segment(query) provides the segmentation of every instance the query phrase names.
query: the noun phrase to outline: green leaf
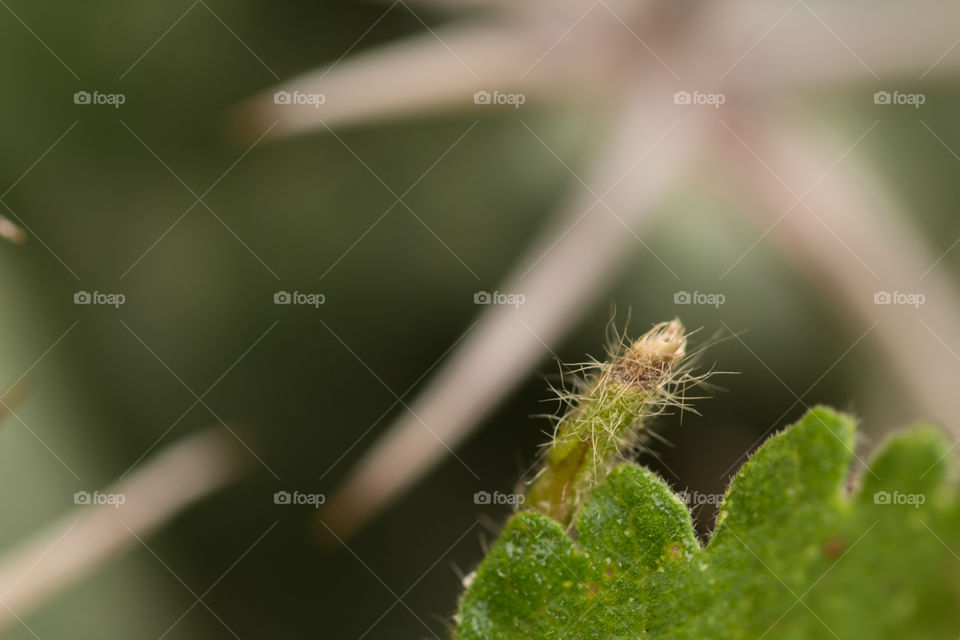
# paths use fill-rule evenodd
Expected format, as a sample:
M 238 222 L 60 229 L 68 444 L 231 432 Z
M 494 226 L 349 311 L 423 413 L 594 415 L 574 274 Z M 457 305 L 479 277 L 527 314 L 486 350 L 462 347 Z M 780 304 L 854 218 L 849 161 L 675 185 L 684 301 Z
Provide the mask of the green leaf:
M 578 513 L 575 530 L 569 531 L 545 515 L 524 511 L 514 516 L 479 568 L 463 596 L 456 622 L 459 640 L 543 638 L 613 640 L 621 638 L 720 639 L 950 639 L 960 638 L 960 503 L 948 480 L 956 461 L 950 444 L 939 429 L 925 425 L 893 436 L 861 471 L 861 488 L 851 494 L 847 487 L 854 450 L 855 421 L 850 417 L 818 406 L 792 427 L 768 440 L 735 476 L 725 497 L 714 533 L 705 548 L 698 543 L 687 507 L 652 471 L 628 464 L 617 466 L 592 493 Z

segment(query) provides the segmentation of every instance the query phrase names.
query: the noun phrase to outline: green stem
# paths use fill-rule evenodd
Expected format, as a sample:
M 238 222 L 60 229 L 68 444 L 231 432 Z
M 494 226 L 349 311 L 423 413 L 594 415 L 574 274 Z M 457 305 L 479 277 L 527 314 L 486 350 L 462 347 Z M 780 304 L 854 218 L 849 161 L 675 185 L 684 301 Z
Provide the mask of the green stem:
M 645 420 L 672 400 L 671 387 L 676 365 L 684 356 L 686 343 L 683 326 L 678 320 L 656 326 L 610 362 L 603 364 L 588 387 L 589 391 L 561 421 L 557 428 L 555 437 L 544 457 L 544 467 L 527 492 L 526 506 L 545 514 L 565 525 L 569 525 L 589 492 L 602 481 L 619 455 L 634 442 L 643 428 Z

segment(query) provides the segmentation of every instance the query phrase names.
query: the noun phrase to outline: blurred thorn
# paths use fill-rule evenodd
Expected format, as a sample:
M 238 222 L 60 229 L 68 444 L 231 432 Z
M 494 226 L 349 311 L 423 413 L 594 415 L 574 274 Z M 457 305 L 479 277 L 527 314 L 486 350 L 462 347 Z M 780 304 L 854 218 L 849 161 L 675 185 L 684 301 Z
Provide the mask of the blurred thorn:
M 437 36 L 426 33 L 396 43 L 375 47 L 283 83 L 239 105 L 228 117 L 234 123 L 232 128 L 242 134 L 262 130 L 268 124 L 279 120 L 280 124 L 271 134 L 272 138 L 290 135 L 318 128 L 342 126 L 381 119 L 423 114 L 430 110 L 461 107 L 465 109 L 473 104 L 473 94 L 485 88 L 482 78 L 506 89 L 517 84 L 516 74 L 509 76 L 517 56 L 529 54 L 529 44 L 514 36 L 510 29 L 498 25 L 489 28 L 445 29 Z M 321 96 L 322 104 L 311 103 L 295 104 L 295 96 Z
M 609 65 L 591 65 L 593 52 L 602 52 L 602 47 L 577 47 L 554 52 L 528 76 L 521 78 L 517 61 L 538 59 L 556 38 L 556 26 L 508 22 L 488 25 L 446 28 L 361 52 L 323 68 L 283 83 L 236 106 L 226 114 L 226 126 L 231 136 L 246 140 L 257 137 L 268 125 L 280 123 L 270 134 L 273 139 L 309 131 L 401 117 L 421 117 L 431 111 L 449 109 L 465 111 L 489 109 L 489 105 L 475 105 L 475 94 L 485 91 L 524 92 L 528 106 L 534 95 L 567 92 L 566 101 L 596 99 L 605 76 L 596 68 L 609 71 Z M 570 83 L 580 83 L 582 89 L 574 94 L 569 91 Z M 593 40 L 597 34 L 588 32 L 576 35 Z
M 64 516 L 0 556 L 0 598 L 6 606 L 0 608 L 0 630 L 19 624 L 22 618 L 46 604 L 60 592 L 81 581 L 109 560 L 133 546 L 189 506 L 240 477 L 249 468 L 248 455 L 229 434 L 217 426 L 190 436 L 165 449 L 116 485 L 103 491 L 100 495 L 124 496 L 123 504 L 81 504 Z
M 876 342 L 909 397 L 917 403 L 920 413 L 943 424 L 956 437 L 960 437 L 960 396 L 956 392 L 956 373 L 960 365 L 960 308 L 957 285 L 949 280 L 943 270 L 930 269 L 937 259 L 881 182 L 850 157 L 842 163 L 837 157 L 847 140 L 828 153 L 806 130 L 777 123 L 763 124 L 752 114 L 734 124 L 743 143 L 732 140 L 726 157 L 740 157 L 742 161 L 726 163 L 750 194 L 756 197 L 764 229 L 782 219 L 783 230 L 774 236 L 783 240 L 786 255 L 795 259 L 802 273 L 831 293 L 836 308 L 852 311 L 857 333 L 876 322 L 869 339 Z M 922 307 L 902 304 L 878 305 L 874 296 L 883 291 L 918 292 L 926 296 Z M 800 205 L 789 189 L 804 189 L 816 180 L 816 188 L 809 189 Z M 769 178 L 772 171 L 788 186 Z M 758 158 L 768 165 L 769 171 L 762 167 Z M 853 155 L 855 144 L 846 150 Z
M 487 308 L 475 328 L 449 357 L 419 396 L 350 472 L 343 485 L 316 517 L 344 538 L 349 536 L 427 473 L 464 440 L 581 317 L 606 287 L 626 258 L 648 248 L 636 231 L 650 219 L 659 203 L 698 152 L 704 131 L 702 110 L 678 127 L 669 106 L 649 97 L 666 88 L 647 86 L 621 101 L 620 112 L 612 115 L 607 140 L 587 179 L 577 186 L 549 227 L 530 247 L 500 291 L 522 293 L 527 301 L 519 307 L 493 305 Z M 655 278 L 670 277 L 673 272 L 665 265 Z
M 567 16 L 568 23 L 592 8 L 597 4 L 596 0 L 527 0 L 521 3 L 514 0 L 402 0 L 411 12 L 413 7 L 449 12 L 454 11 L 486 10 L 506 13 L 537 15 L 543 18 L 552 15 Z M 394 6 L 400 3 L 396 0 L 365 0 L 371 3 Z M 624 0 L 605 0 L 612 6 L 624 4 Z M 629 0 L 632 6 L 637 6 L 637 0 Z
M 23 244 L 27 239 L 27 235 L 25 231 L 5 217 L 0 214 L 0 237 L 16 244 Z
M 622 37 L 651 51 L 638 30 L 679 67 L 708 83 L 711 62 L 729 57 L 735 62 L 720 75 L 727 93 L 776 94 L 785 90 L 864 80 L 876 83 L 882 75 L 952 74 L 960 64 L 960 53 L 954 27 L 960 19 L 960 5 L 948 5 L 932 0 L 918 0 L 926 9 L 903 3 L 874 8 L 870 21 L 863 21 L 860 9 L 839 5 L 809 7 L 805 2 L 784 13 L 781 6 L 757 1 L 719 5 L 695 20 L 687 12 L 620 0 L 573 0 L 560 4 L 502 3 L 492 0 L 480 4 L 500 8 L 487 22 L 441 28 L 343 57 L 327 66 L 277 86 L 234 107 L 225 117 L 230 136 L 248 142 L 278 120 L 271 137 L 282 137 L 313 130 L 400 117 L 420 116 L 432 110 L 470 108 L 474 93 L 492 90 L 546 96 L 562 102 L 603 99 L 625 84 L 625 75 L 641 72 L 645 77 L 661 75 L 657 64 L 648 69 L 619 47 Z M 812 36 L 836 40 L 836 47 L 810 47 Z M 436 0 L 449 7 L 472 3 L 468 0 Z M 580 22 L 595 11 L 605 20 Z M 768 30 L 776 25 L 775 37 L 755 38 Z M 789 13 L 803 19 L 782 20 Z M 704 60 L 702 51 L 717 52 Z M 744 42 L 755 43 L 745 53 Z
M 691 39 L 700 51 L 729 52 L 732 61 L 748 42 L 756 42 L 749 54 L 739 58 L 725 79 L 731 86 L 726 90 L 746 89 L 775 97 L 788 90 L 842 85 L 846 88 L 873 87 L 866 96 L 868 105 L 874 91 L 885 88 L 891 89 L 890 81 L 906 87 L 929 76 L 941 76 L 952 82 L 960 66 L 957 25 L 960 21 L 960 4 L 931 0 L 919 0 L 909 3 L 877 3 L 870 6 L 870 20 L 864 20 L 862 7 L 848 3 L 801 3 L 765 38 L 757 39 L 782 13 L 785 5 L 754 0 L 745 2 L 712 4 Z M 812 46 L 812 42 L 821 37 L 832 46 Z M 877 86 L 881 77 L 886 84 Z
M 512 0 L 403 0 L 409 5 L 435 8 L 449 10 L 456 10 L 467 9 L 476 7 L 487 8 L 499 8 L 512 5 Z M 397 0 L 367 0 L 368 2 L 380 4 L 398 4 Z

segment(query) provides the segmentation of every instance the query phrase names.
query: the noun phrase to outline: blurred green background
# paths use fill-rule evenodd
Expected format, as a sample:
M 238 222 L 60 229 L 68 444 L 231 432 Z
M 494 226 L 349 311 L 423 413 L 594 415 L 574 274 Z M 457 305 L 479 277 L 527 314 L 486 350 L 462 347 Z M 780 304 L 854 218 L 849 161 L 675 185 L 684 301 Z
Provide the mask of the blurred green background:
M 0 385 L 11 384 L 56 343 L 28 375 L 30 393 L 0 432 L 0 502 L 6 515 L 0 542 L 10 546 L 72 507 L 74 491 L 101 488 L 125 471 L 176 421 L 161 446 L 218 421 L 203 405 L 183 413 L 201 395 L 260 337 L 264 336 L 203 399 L 214 412 L 234 426 L 279 480 L 260 464 L 243 480 L 185 512 L 148 541 L 159 560 L 139 545 L 2 636 L 156 639 L 196 602 L 182 581 L 202 599 L 240 637 L 443 638 L 461 586 L 458 573 L 471 571 L 508 510 L 473 504 L 478 489 L 508 491 L 533 461 L 550 423 L 529 416 L 553 410 L 544 378 L 557 370 L 548 356 L 458 453 L 480 481 L 452 458 L 350 541 L 350 550 L 321 548 L 309 535 L 310 509 L 273 505 L 272 494 L 284 488 L 328 493 L 399 412 L 392 395 L 320 322 L 326 323 L 396 394 L 406 392 L 479 315 L 471 292 L 495 288 L 571 187 L 570 175 L 508 111 L 485 118 L 406 198 L 407 203 L 477 274 L 480 284 L 411 213 L 398 206 L 322 279 L 318 279 L 395 199 L 334 137 L 322 133 L 256 146 L 203 200 L 174 225 L 196 198 L 211 187 L 246 149 L 225 135 L 225 109 L 281 80 L 336 59 L 385 11 L 378 3 L 347 2 L 79 3 L 5 0 L 0 10 L 0 191 L 6 216 L 20 218 L 31 231 L 25 245 L 0 244 Z M 862 334 L 813 279 L 782 260 L 775 243 L 759 244 L 724 284 L 729 305 L 683 309 L 683 321 L 707 338 L 729 324 L 777 376 L 733 339 L 710 349 L 703 362 L 739 374 L 715 380 L 726 389 L 697 405 L 706 416 L 663 419 L 664 434 L 673 446 L 652 444 L 663 463 L 643 457 L 680 488 L 717 492 L 757 436 L 802 414 L 788 388 L 804 392 Z M 960 235 L 956 161 L 918 127 L 914 113 L 884 112 L 882 125 L 857 151 L 897 194 L 938 256 Z M 704 289 L 757 237 L 758 228 L 721 189 L 691 189 L 677 195 L 644 234 L 644 241 L 671 265 L 680 265 L 687 290 Z M 391 188 L 401 194 L 476 119 L 473 113 L 446 113 L 346 129 L 337 133 Z M 555 351 L 566 362 L 602 355 L 604 328 L 614 307 L 632 312 L 632 334 L 675 315 L 675 282 L 649 253 L 640 249 Z M 848 353 L 804 400 L 829 403 L 885 426 L 916 418 L 867 342 Z M 597 124 L 581 112 L 533 104 L 522 114 L 572 167 L 583 168 Z M 858 98 L 867 87 L 809 96 L 805 108 L 828 128 L 858 133 L 879 116 Z M 960 149 L 955 88 L 931 85 L 924 120 Z M 382 18 L 357 47 L 358 52 L 424 29 L 414 16 L 399 7 Z M 234 635 L 200 604 L 168 631 L 167 638 L 228 638 Z M 327 302 L 322 308 L 274 306 L 272 296 L 278 289 L 323 292 Z M 127 301 L 120 309 L 72 304 L 76 291 L 123 292 Z M 79 90 L 124 93 L 121 108 L 75 106 L 72 95 Z M 938 268 L 955 275 L 960 263 L 960 251 L 949 253 Z M 279 523 L 220 581 L 221 576 L 275 522 Z M 383 412 L 389 412 L 348 454 L 342 455 Z M 430 25 L 447 18 L 419 11 Z M 706 511 L 699 524 L 705 533 L 712 526 Z

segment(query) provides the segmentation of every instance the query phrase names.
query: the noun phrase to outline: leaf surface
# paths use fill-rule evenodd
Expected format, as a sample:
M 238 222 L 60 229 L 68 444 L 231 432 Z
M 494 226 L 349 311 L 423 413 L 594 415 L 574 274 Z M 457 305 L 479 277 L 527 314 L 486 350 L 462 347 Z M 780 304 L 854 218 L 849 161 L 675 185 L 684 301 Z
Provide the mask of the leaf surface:
M 575 530 L 569 532 L 547 516 L 527 510 L 514 515 L 478 569 L 462 598 L 456 622 L 459 640 L 520 639 L 609 640 L 646 638 L 693 639 L 955 639 L 960 637 L 960 507 L 950 480 L 956 460 L 950 444 L 938 428 L 923 425 L 891 437 L 861 473 L 860 488 L 851 493 L 847 488 L 854 452 L 855 420 L 828 408 L 816 407 L 792 427 L 768 440 L 735 476 L 722 503 L 714 533 L 705 548 L 698 543 L 686 504 L 654 472 L 631 464 L 618 465 L 593 492 L 578 514 Z

